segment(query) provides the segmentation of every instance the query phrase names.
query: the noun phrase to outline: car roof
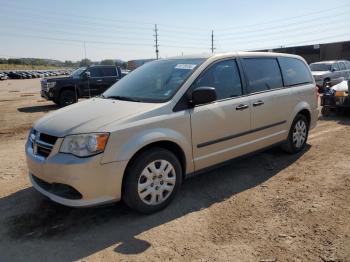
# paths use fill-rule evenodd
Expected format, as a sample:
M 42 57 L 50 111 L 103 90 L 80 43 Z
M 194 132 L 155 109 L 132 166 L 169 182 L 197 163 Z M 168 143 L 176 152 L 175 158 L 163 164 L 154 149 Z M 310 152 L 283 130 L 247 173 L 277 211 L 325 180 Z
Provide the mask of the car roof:
M 250 57 L 277 57 L 275 56 L 284 57 L 289 57 L 300 58 L 300 56 L 295 55 L 291 54 L 272 52 L 246 52 L 241 51 L 237 52 L 218 53 L 208 54 L 208 53 L 193 55 L 180 56 L 170 57 L 166 59 L 198 59 L 215 58 L 226 58 L 238 56 Z
M 346 60 L 330 60 L 326 61 L 322 61 L 311 63 L 312 64 L 333 64 L 339 62 L 349 62 Z

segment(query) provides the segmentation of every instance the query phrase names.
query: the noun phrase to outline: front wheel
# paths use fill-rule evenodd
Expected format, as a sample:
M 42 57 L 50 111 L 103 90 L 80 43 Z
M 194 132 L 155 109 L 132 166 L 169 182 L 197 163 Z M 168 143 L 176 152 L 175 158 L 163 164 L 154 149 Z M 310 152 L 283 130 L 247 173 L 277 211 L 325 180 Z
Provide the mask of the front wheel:
M 288 137 L 284 144 L 283 143 L 282 147 L 286 152 L 291 153 L 297 153 L 303 150 L 305 147 L 307 141 L 309 129 L 309 123 L 307 119 L 304 115 L 300 114 L 298 114 L 295 118 L 290 129 Z
M 152 213 L 160 210 L 167 206 L 172 201 L 180 187 L 182 180 L 182 170 L 181 165 L 177 157 L 171 151 L 161 148 L 153 148 L 143 152 L 130 163 L 126 171 L 123 187 L 123 200 L 129 207 L 143 213 Z
M 59 105 L 62 107 L 67 106 L 69 105 L 77 102 L 77 97 L 74 91 L 70 90 L 65 90 L 60 94 L 59 101 Z

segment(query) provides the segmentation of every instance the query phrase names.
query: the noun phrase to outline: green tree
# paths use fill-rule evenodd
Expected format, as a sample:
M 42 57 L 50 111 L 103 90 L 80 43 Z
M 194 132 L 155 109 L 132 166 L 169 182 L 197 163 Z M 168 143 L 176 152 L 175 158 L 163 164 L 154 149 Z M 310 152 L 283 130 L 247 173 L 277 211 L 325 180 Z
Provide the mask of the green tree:
M 82 59 L 80 62 L 80 66 L 90 66 L 92 63 L 93 62 L 89 59 Z
M 115 65 L 115 61 L 111 59 L 106 59 L 104 60 L 103 60 L 99 63 L 102 65 Z

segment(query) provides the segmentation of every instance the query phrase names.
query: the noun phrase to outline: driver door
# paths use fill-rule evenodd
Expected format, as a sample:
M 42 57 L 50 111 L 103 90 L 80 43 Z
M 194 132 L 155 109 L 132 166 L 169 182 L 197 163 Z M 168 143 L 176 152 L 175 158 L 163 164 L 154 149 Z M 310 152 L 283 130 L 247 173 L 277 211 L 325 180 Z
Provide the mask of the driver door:
M 238 155 L 238 149 L 242 147 L 245 140 L 245 133 L 248 133 L 250 129 L 250 104 L 249 97 L 243 95 L 242 83 L 239 72 L 236 60 L 232 59 L 218 62 L 210 66 L 195 82 L 193 88 L 204 86 L 215 87 L 217 95 L 217 101 L 213 103 L 203 105 L 199 105 L 193 108 L 191 112 L 192 140 L 194 162 L 196 171 L 230 159 Z
M 93 97 L 99 95 L 101 92 L 101 87 L 103 84 L 103 74 L 101 69 L 97 67 L 92 67 L 85 70 L 90 73 L 90 78 L 82 81 L 81 85 L 80 83 L 80 89 L 84 91 L 83 92 L 84 97 Z

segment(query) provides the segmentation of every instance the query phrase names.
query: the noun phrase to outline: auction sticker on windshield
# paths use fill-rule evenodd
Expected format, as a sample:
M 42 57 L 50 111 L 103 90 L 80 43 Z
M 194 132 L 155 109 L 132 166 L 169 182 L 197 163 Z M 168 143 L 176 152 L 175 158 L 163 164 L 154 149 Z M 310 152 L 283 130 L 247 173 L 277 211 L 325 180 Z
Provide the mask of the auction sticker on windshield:
M 175 69 L 182 69 L 191 70 L 195 68 L 197 66 L 194 64 L 177 64 L 175 67 Z

